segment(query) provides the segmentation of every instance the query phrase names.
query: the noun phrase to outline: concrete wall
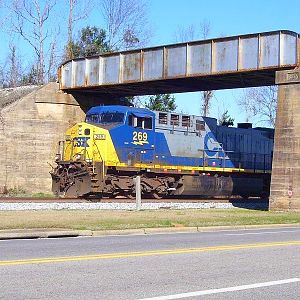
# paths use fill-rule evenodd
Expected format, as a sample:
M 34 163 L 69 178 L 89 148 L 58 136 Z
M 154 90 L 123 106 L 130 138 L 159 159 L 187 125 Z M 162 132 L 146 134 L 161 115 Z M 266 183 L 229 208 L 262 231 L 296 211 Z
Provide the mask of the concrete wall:
M 275 140 L 273 160 L 272 178 L 271 183 L 270 210 L 300 210 L 300 70 L 278 71 L 276 77 L 276 82 L 279 86 L 275 135 Z
M 64 138 L 64 133 L 66 129 L 77 122 L 84 120 L 84 109 L 81 108 L 73 96 L 64 93 L 58 90 L 58 84 L 54 83 L 50 83 L 19 99 L 0 110 L 0 131 L 1 135 L 0 148 L 0 192 L 5 188 L 23 190 L 28 193 L 43 192 L 51 192 L 51 177 L 49 173 L 51 169 L 49 164 L 53 164 L 53 162 L 57 147 L 57 142 Z M 90 104 L 85 103 L 87 107 Z

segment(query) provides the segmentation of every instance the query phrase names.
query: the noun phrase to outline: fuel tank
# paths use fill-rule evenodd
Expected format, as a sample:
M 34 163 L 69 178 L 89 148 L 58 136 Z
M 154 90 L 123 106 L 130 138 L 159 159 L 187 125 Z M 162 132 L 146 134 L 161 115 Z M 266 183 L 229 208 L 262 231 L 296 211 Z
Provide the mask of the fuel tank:
M 217 196 L 230 196 L 234 195 L 249 196 L 259 196 L 262 194 L 264 186 L 263 178 L 251 178 L 245 177 L 243 178 L 232 176 L 227 177 L 223 176 L 190 176 L 186 175 L 182 177 L 181 187 L 175 191 L 174 195 L 201 196 L 206 196 L 210 197 Z

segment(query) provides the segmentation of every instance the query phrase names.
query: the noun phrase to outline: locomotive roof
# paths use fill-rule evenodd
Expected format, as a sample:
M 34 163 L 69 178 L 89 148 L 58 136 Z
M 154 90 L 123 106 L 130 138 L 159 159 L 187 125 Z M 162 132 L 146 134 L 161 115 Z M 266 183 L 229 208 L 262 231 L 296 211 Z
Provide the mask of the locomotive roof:
M 118 112 L 125 113 L 130 112 L 140 114 L 144 114 L 153 115 L 154 113 L 148 109 L 144 108 L 139 108 L 126 106 L 116 105 L 110 105 L 106 106 L 95 106 L 88 110 L 87 114 L 95 114 L 103 112 Z

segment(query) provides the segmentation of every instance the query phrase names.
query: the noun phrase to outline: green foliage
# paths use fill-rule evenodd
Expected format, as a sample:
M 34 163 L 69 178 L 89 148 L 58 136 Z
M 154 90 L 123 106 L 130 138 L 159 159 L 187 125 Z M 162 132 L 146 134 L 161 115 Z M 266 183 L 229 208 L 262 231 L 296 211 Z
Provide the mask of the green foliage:
M 23 188 L 19 187 L 13 187 L 15 188 L 11 188 L 7 190 L 7 194 L 10 196 L 22 196 L 26 195 L 26 191 Z
M 152 110 L 167 112 L 171 112 L 176 110 L 177 106 L 175 102 L 175 97 L 170 95 L 171 94 L 158 94 L 150 97 L 148 102 L 147 102 L 145 106 L 149 109 Z
M 222 115 L 219 120 L 219 125 L 224 126 L 233 126 L 234 124 L 234 119 L 228 114 L 228 110 L 226 110 Z
M 42 192 L 37 192 L 39 193 L 34 193 L 33 192 L 32 197 L 37 198 L 52 198 L 54 197 L 53 194 L 46 193 Z
M 108 44 L 106 40 L 106 31 L 100 28 L 87 26 L 87 27 L 83 28 L 80 30 L 78 39 L 74 41 L 69 42 L 65 50 L 65 59 L 71 59 L 81 57 L 85 57 L 102 54 L 110 51 Z

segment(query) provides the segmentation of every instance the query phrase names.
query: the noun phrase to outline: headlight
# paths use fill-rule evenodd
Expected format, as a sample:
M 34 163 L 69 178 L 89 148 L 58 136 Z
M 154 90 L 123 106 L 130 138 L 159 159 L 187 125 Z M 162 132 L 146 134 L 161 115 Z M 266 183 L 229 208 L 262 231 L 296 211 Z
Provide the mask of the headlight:
M 75 157 L 75 161 L 80 161 L 81 159 L 81 154 L 76 154 Z
M 60 154 L 56 154 L 55 158 L 55 162 L 57 162 L 61 160 L 61 155 Z
M 83 125 L 79 125 L 78 128 L 78 135 L 82 135 L 82 129 L 83 131 L 82 126 Z
M 97 140 L 105 140 L 106 138 L 105 134 L 94 134 L 94 139 Z

